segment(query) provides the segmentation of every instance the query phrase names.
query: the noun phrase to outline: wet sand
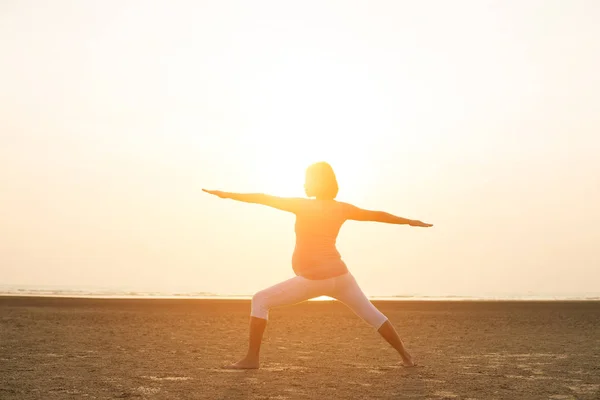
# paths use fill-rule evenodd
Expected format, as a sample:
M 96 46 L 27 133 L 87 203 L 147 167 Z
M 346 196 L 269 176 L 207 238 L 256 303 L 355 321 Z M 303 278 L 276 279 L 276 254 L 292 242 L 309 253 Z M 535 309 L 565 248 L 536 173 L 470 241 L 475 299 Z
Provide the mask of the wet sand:
M 249 302 L 232 300 L 152 299 L 84 299 L 0 297 L 0 399 L 236 399 L 600 399 L 600 302 L 471 302 L 387 301 L 375 303 L 391 320 L 422 367 L 409 369 L 400 366 L 398 356 L 372 329 L 338 302 L 312 302 L 273 310 L 263 346 L 261 370 L 233 371 L 219 368 L 242 357 L 246 347 Z

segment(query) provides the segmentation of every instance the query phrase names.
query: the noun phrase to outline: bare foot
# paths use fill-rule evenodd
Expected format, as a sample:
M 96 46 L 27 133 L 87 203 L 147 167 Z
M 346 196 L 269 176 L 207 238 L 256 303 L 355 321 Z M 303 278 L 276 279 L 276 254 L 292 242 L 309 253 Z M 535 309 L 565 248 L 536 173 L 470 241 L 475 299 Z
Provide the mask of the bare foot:
M 416 367 L 417 365 L 417 363 L 413 360 L 412 356 L 408 355 L 407 357 L 402 357 L 403 359 L 402 366 L 405 367 L 409 368 L 412 367 Z
M 244 358 L 236 363 L 226 366 L 222 368 L 229 369 L 258 369 L 259 367 L 259 361 L 254 359 Z

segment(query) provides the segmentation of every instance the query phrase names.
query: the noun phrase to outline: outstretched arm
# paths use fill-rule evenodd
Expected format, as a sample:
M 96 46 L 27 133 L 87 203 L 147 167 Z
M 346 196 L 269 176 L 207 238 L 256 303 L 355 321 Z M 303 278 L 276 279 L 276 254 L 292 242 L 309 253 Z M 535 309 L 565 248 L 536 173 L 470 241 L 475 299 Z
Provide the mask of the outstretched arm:
M 417 220 L 412 220 L 396 216 L 386 212 L 380 211 L 374 211 L 362 209 L 353 205 L 347 204 L 346 207 L 346 219 L 360 221 L 369 221 L 393 224 L 405 224 L 417 227 L 430 227 L 434 225 Z
M 299 198 L 290 198 L 280 197 L 259 193 L 235 193 L 203 189 L 204 192 L 215 195 L 221 198 L 234 200 L 244 202 L 264 205 L 281 210 L 294 213 L 298 211 L 301 205 L 303 199 Z

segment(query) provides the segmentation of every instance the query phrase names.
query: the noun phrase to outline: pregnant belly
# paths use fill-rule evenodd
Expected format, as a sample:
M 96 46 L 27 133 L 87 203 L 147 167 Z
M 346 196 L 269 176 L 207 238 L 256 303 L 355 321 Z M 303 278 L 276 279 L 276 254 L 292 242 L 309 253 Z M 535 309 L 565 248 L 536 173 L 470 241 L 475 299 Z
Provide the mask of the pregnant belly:
M 304 277 L 313 280 L 327 279 L 342 275 L 348 272 L 347 266 L 342 260 L 338 252 L 327 254 L 309 254 L 298 252 L 296 251 L 292 259 L 292 266 L 296 275 Z

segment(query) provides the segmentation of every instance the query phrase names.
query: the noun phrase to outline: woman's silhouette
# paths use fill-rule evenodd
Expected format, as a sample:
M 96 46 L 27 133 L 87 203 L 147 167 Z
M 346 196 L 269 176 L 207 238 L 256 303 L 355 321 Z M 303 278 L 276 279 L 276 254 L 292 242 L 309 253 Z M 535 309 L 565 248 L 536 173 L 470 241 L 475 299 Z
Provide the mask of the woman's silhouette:
M 259 367 L 259 352 L 270 308 L 293 304 L 324 295 L 335 298 L 348 306 L 355 313 L 376 329 L 385 340 L 396 349 L 402 358 L 404 366 L 411 367 L 416 365 L 394 328 L 385 316 L 368 300 L 347 268 L 336 248 L 336 238 L 343 223 L 347 220 L 380 222 L 394 224 L 405 224 L 417 227 L 431 227 L 432 225 L 416 220 L 410 220 L 379 211 L 364 210 L 350 204 L 336 201 L 338 186 L 334 171 L 328 163 L 320 162 L 309 166 L 306 172 L 305 191 L 308 198 L 285 198 L 262 194 L 244 194 L 202 189 L 206 192 L 222 198 L 264 205 L 296 214 L 296 244 L 292 259 L 292 267 L 297 276 L 258 292 L 252 298 L 250 325 L 249 346 L 247 354 L 242 360 L 225 368 L 242 369 L 254 369 Z

